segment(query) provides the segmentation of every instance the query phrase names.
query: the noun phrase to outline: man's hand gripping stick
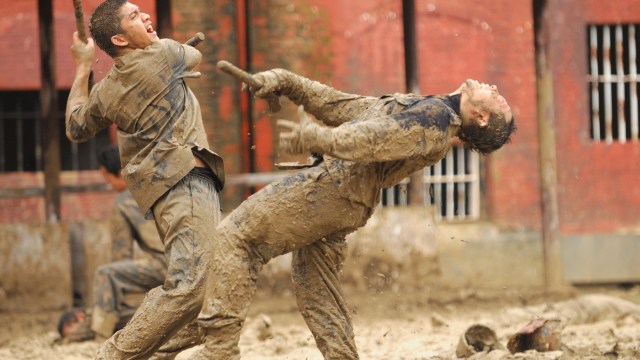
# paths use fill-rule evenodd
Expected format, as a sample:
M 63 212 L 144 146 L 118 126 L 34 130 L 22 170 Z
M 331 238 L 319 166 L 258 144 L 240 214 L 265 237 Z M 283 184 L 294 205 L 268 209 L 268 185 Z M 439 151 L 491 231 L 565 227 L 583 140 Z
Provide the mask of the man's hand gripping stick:
M 222 71 L 232 76 L 245 83 L 255 90 L 259 89 L 264 85 L 247 72 L 224 60 L 222 60 L 217 63 L 217 67 Z M 277 97 L 275 96 L 271 96 L 265 99 L 268 101 L 270 112 L 277 112 L 281 110 L 281 106 Z

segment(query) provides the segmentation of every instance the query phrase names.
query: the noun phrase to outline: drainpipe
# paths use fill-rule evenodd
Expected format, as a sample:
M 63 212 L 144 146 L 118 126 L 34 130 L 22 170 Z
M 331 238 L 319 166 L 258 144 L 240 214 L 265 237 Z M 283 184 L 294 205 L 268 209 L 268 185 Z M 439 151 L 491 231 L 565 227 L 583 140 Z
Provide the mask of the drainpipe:
M 58 96 L 56 82 L 52 0 L 38 0 L 38 6 L 40 57 L 41 78 L 40 101 L 40 116 L 42 123 L 42 152 L 44 156 L 44 197 L 46 221 L 53 223 L 59 222 L 61 215 L 61 202 L 60 179 L 61 163 L 60 154 L 60 122 L 58 118 Z
M 405 84 L 406 92 L 417 94 L 420 93 L 418 82 L 417 59 L 415 21 L 415 0 L 402 0 L 403 18 L 403 26 L 404 42 L 403 40 L 405 54 L 404 58 L 405 72 Z M 424 195 L 423 170 L 419 170 L 410 176 L 409 189 L 409 200 L 411 204 L 420 205 L 424 205 Z

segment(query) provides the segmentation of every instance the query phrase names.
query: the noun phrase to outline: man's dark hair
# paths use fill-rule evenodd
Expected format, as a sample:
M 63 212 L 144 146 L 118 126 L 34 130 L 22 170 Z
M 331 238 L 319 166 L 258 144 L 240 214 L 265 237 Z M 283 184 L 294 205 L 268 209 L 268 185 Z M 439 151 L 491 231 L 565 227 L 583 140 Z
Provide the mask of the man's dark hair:
M 89 28 L 91 35 L 98 47 L 104 51 L 113 58 L 118 55 L 118 47 L 113 44 L 111 40 L 112 36 L 124 33 L 120 25 L 122 18 L 120 11 L 121 7 L 129 1 L 125 0 L 106 0 L 98 6 L 92 15 L 89 21 Z
M 507 125 L 504 114 L 500 112 L 494 112 L 490 114 L 487 126 L 482 127 L 475 123 L 463 126 L 458 136 L 464 143 L 465 147 L 486 155 L 498 149 L 511 140 L 511 136 L 517 129 L 515 122 L 515 116 L 512 115 L 511 120 Z
M 97 160 L 99 165 L 104 167 L 108 172 L 116 176 L 119 176 L 121 168 L 121 165 L 119 153 L 118 146 L 114 144 L 111 144 L 104 148 L 99 152 L 97 156 Z

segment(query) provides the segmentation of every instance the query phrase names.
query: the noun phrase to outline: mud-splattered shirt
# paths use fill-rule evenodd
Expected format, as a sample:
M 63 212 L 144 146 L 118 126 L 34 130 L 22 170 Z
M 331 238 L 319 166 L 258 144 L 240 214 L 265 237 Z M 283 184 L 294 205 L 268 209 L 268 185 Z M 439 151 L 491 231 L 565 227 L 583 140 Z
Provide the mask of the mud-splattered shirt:
M 66 124 L 71 140 L 81 142 L 93 137 L 97 132 L 115 123 L 118 129 L 118 140 L 122 164 L 122 174 L 130 190 L 144 213 L 168 190 L 187 174 L 195 165 L 194 153 L 215 172 L 222 188 L 224 181 L 223 158 L 210 150 L 203 125 L 199 103 L 185 82 L 185 78 L 199 76 L 191 70 L 201 61 L 201 53 L 194 48 L 169 39 L 162 39 L 144 49 L 138 49 L 118 58 L 105 78 L 93 87 L 88 102 L 75 108 L 67 120 Z
M 325 160 L 320 166 L 326 168 L 342 196 L 372 208 L 378 204 L 381 189 L 393 186 L 416 171 L 434 164 L 443 158 L 452 145 L 452 141 L 463 123 L 459 113 L 459 95 L 420 96 L 411 94 L 394 94 L 377 98 L 344 93 L 327 86 L 303 78 L 297 82 L 303 84 L 303 92 L 287 94 L 294 102 L 305 106 L 305 110 L 330 127 L 323 128 L 325 142 L 317 145 L 323 148 Z
M 164 246 L 153 221 L 145 220 L 144 216 L 137 204 L 130 191 L 126 190 L 117 195 L 112 208 L 110 220 L 111 238 L 112 244 L 111 261 L 130 260 L 134 258 L 133 249 L 134 241 L 146 253 L 165 263 Z

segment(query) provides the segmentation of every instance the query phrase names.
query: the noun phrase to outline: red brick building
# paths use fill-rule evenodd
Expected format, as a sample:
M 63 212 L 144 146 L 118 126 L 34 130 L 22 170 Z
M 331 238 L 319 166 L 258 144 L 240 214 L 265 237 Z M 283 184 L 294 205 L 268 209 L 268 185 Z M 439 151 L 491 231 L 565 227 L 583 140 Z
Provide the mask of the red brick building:
M 603 248 L 619 248 L 612 258 L 640 251 L 637 238 L 640 233 L 640 187 L 635 185 L 640 154 L 637 132 L 637 79 L 632 65 L 639 61 L 630 54 L 640 35 L 640 0 L 607 2 L 594 0 L 571 0 L 521 1 L 423 0 L 415 2 L 415 20 L 418 87 L 421 93 L 449 93 L 468 77 L 497 84 L 514 109 L 519 129 L 513 142 L 480 162 L 480 215 L 473 219 L 491 222 L 506 232 L 545 233 L 562 240 L 573 251 L 583 251 L 586 260 L 597 256 Z M 373 95 L 405 91 L 405 50 L 403 42 L 403 1 L 256 0 L 190 1 L 187 8 L 178 2 L 141 0 L 135 3 L 151 15 L 164 33 L 183 41 L 199 30 L 204 32 L 202 78 L 190 83 L 200 100 L 211 146 L 225 157 L 228 174 L 273 171 L 273 163 L 287 158 L 278 152 L 274 116 L 267 114 L 265 102 L 248 100 L 236 81 L 216 70 L 215 63 L 224 58 L 254 72 L 280 66 L 351 92 Z M 25 109 L 2 110 L 39 94 L 40 74 L 37 0 L 0 0 L 0 65 L 0 94 L 5 99 L 0 110 L 3 150 L 0 160 L 0 223 L 45 222 L 45 205 L 42 196 L 43 179 L 41 158 L 28 165 L 28 158 L 37 159 L 39 138 L 25 139 L 26 126 L 19 135 L 9 121 L 29 117 Z M 92 190 L 100 181 L 90 153 L 113 137 L 107 132 L 91 147 L 74 149 L 61 139 L 62 157 L 77 157 L 76 162 L 63 158 L 61 220 L 69 222 L 106 218 L 112 193 Z M 71 1 L 53 1 L 57 86 L 63 99 L 72 82 L 73 66 L 68 50 L 75 26 Z M 245 186 L 229 186 L 225 191 L 225 209 L 230 210 L 252 190 Z M 551 148 L 540 148 L 539 123 L 551 122 L 555 138 Z M 607 53 L 615 48 L 618 24 L 622 30 L 617 59 L 623 64 L 606 73 Z M 102 52 L 95 66 L 96 81 L 102 78 L 112 61 Z M 586 279 L 580 264 L 574 264 L 570 278 Z M 86 19 L 100 1 L 84 0 Z M 293 107 L 286 106 L 278 118 L 293 117 Z M 631 268 L 628 279 L 639 279 L 639 271 Z M 593 75 L 592 58 L 593 51 L 599 77 Z M 541 168 L 552 177 L 541 182 Z M 536 48 L 536 28 L 541 44 Z M 605 281 L 607 276 L 592 278 Z

